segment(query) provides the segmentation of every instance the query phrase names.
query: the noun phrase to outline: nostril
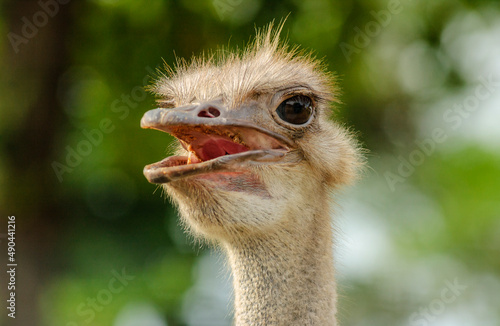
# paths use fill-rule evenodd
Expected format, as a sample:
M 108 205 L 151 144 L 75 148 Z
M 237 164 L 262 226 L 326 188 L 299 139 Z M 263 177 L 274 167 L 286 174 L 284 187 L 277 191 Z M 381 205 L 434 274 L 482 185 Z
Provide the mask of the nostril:
M 220 116 L 220 111 L 217 109 L 213 107 L 209 107 L 209 108 L 201 110 L 198 114 L 198 117 L 211 118 L 215 118 L 219 116 Z
M 209 113 L 210 113 L 215 117 L 221 116 L 220 115 L 220 111 L 217 109 L 213 107 L 211 107 L 208 109 Z

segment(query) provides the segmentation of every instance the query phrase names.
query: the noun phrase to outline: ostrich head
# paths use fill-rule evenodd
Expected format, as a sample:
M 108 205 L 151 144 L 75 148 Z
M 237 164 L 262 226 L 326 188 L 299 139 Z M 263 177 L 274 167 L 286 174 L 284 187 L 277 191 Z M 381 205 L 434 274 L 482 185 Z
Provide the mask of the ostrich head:
M 357 146 L 350 133 L 331 119 L 331 103 L 336 101 L 338 91 L 333 76 L 326 73 L 321 63 L 308 54 L 281 43 L 278 38 L 281 26 L 274 31 L 271 25 L 258 34 L 255 40 L 246 50 L 233 52 L 220 51 L 208 58 L 194 58 L 190 64 L 181 60 L 175 70 L 169 69 L 152 87 L 158 98 L 159 108 L 147 112 L 141 120 L 141 127 L 164 131 L 176 137 L 179 145 L 176 155 L 145 167 L 144 174 L 150 182 L 163 185 L 169 195 L 177 205 L 183 221 L 196 236 L 219 243 L 227 250 L 234 278 L 237 325 L 335 325 L 335 287 L 332 258 L 332 239 L 329 209 L 330 192 L 353 179 L 360 161 Z
M 261 234 L 286 224 L 301 222 L 292 220 L 294 210 L 306 211 L 315 201 L 314 196 L 352 181 L 359 160 L 355 144 L 347 131 L 331 120 L 331 102 L 335 101 L 338 92 L 333 77 L 325 72 L 320 62 L 294 48 L 290 50 L 278 38 L 281 27 L 275 30 L 270 27 L 259 33 L 254 42 L 244 51 L 233 53 L 221 51 L 207 59 L 193 59 L 190 64 L 180 62 L 175 73 L 171 70 L 156 82 L 153 88 L 158 97 L 159 108 L 145 113 L 140 126 L 170 133 L 179 140 L 178 154 L 145 167 L 144 174 L 150 182 L 163 185 L 178 206 L 184 220 L 196 234 L 209 239 L 224 240 Z

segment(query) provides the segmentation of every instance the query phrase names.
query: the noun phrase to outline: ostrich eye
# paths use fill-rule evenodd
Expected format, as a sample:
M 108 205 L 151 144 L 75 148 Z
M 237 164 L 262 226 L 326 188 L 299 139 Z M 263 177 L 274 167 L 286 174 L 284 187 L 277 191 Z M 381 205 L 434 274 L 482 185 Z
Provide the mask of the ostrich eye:
M 312 102 L 310 98 L 302 95 L 297 95 L 283 101 L 278 107 L 276 111 L 278 116 L 284 121 L 296 125 L 300 125 L 304 124 L 308 122 L 313 112 L 312 106 Z

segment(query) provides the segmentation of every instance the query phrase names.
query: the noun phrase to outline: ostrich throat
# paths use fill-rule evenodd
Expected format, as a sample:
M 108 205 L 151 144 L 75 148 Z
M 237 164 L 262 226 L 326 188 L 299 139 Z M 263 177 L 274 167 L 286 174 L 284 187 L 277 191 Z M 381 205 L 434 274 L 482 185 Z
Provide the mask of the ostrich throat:
M 232 271 L 235 295 L 235 317 L 237 326 L 264 325 L 336 325 L 336 294 L 334 276 L 332 232 L 327 196 L 323 195 L 315 206 L 320 208 L 306 213 L 310 216 L 298 215 L 293 220 L 301 221 L 301 227 L 293 226 L 281 228 L 273 233 L 260 236 L 238 239 L 224 245 Z M 298 214 L 292 210 L 289 214 Z

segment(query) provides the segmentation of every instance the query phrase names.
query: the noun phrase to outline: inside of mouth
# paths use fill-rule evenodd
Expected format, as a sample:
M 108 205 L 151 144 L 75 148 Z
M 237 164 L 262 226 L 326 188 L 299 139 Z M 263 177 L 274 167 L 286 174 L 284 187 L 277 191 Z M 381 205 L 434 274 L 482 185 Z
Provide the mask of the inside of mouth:
M 188 153 L 181 156 L 171 156 L 151 166 L 160 167 L 170 167 L 200 163 L 218 158 L 227 155 L 231 155 L 246 152 L 251 150 L 268 149 L 284 149 L 280 142 L 271 137 L 252 130 L 241 129 L 237 132 L 227 129 L 192 128 L 180 127 L 174 128 L 168 131 L 179 140 L 182 146 Z
M 194 156 L 190 155 L 192 161 L 196 158 L 202 161 L 206 161 L 220 157 L 226 155 L 230 155 L 248 151 L 249 149 L 247 146 L 237 143 L 219 136 L 205 135 L 202 137 L 198 137 L 195 141 L 191 143 L 188 149 Z
M 186 155 L 168 157 L 152 166 L 161 167 L 170 167 L 193 164 L 204 162 L 226 155 L 230 155 L 245 152 L 250 150 L 250 147 L 244 145 L 231 140 L 231 138 L 212 134 L 194 133 L 188 133 L 190 134 L 178 135 L 174 135 L 179 139 L 182 146 L 189 153 Z

